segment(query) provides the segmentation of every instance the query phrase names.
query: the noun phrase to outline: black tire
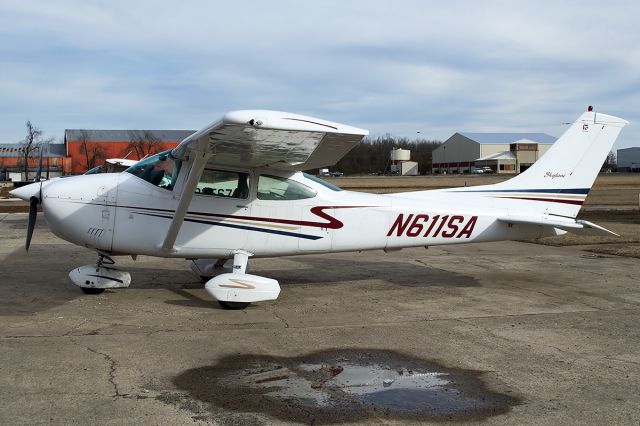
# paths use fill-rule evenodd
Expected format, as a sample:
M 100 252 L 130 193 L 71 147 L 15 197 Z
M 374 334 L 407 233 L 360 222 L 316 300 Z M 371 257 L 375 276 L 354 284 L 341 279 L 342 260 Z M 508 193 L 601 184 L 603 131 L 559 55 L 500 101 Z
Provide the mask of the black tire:
M 105 289 L 103 288 L 98 288 L 84 287 L 80 287 L 84 294 L 95 295 L 103 293 Z
M 219 305 L 224 309 L 233 310 L 239 310 L 247 308 L 250 304 L 250 302 L 240 302 L 222 301 L 218 301 Z

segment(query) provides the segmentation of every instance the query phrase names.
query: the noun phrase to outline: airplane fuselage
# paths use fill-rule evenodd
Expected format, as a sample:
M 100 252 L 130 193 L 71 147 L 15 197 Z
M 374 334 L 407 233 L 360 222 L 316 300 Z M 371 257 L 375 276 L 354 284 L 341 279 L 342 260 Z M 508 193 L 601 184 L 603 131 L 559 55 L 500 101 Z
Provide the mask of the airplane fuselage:
M 448 193 L 440 191 L 424 191 L 420 200 L 404 198 L 402 194 L 381 195 L 331 189 L 301 173 L 281 175 L 282 179 L 291 180 L 310 188 L 315 196 L 299 199 L 278 199 L 275 195 L 261 200 L 258 193 L 259 172 L 242 171 L 248 175 L 250 184 L 245 198 L 229 197 L 229 192 L 218 189 L 212 194 L 195 193 L 173 249 L 162 251 L 161 246 L 179 200 L 179 191 L 162 188 L 128 173 L 73 177 L 57 180 L 43 188 L 44 213 L 51 229 L 55 234 L 78 245 L 112 254 L 139 254 L 168 257 L 195 258 L 226 258 L 239 248 L 257 257 L 279 256 L 296 254 L 384 249 L 389 250 L 411 247 L 539 237 L 557 234 L 536 226 L 510 226 L 496 220 L 506 209 L 469 204 L 469 194 L 465 194 L 465 204 L 461 199 L 462 194 Z

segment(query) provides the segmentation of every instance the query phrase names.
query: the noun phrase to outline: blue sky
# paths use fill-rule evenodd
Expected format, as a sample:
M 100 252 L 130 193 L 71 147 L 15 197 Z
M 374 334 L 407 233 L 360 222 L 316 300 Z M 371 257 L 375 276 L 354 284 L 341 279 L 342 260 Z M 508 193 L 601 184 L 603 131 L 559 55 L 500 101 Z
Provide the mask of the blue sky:
M 136 129 L 199 129 L 233 109 L 265 108 L 305 114 L 369 129 L 371 133 L 444 140 L 456 131 L 499 131 L 544 132 L 557 136 L 592 103 L 597 111 L 619 116 L 633 122 L 622 133 L 616 147 L 640 146 L 640 3 L 636 1 L 381 1 L 169 1 L 1 1 L 0 11 L 0 143 L 16 142 L 23 138 L 26 118 L 44 130 L 45 135 L 61 138 L 65 128 Z

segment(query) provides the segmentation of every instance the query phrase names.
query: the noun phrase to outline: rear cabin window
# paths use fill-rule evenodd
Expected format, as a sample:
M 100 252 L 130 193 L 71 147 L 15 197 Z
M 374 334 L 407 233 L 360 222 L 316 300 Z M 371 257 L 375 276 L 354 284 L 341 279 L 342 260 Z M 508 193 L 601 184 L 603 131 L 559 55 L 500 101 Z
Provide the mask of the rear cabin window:
M 205 169 L 201 176 L 195 191 L 198 195 L 208 195 L 213 196 L 246 199 L 249 195 L 249 175 L 246 173 L 225 171 L 219 170 Z
M 258 182 L 258 194 L 257 198 L 261 200 L 295 200 L 312 198 L 316 196 L 316 191 L 296 181 L 277 176 L 265 175 L 260 175 Z
M 326 187 L 334 191 L 342 191 L 342 188 L 339 187 L 321 178 L 305 173 L 303 173 L 303 176 L 308 179 L 313 181 Z

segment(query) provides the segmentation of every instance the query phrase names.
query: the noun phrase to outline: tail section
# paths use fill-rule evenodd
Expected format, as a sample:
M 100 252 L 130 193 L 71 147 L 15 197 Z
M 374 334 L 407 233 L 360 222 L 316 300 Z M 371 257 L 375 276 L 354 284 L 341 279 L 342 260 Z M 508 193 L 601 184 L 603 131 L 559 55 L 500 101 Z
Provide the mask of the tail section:
M 568 217 L 576 217 L 605 160 L 621 130 L 629 122 L 613 116 L 597 113 L 590 110 L 582 114 L 539 160 L 523 173 L 507 181 L 493 185 L 468 188 L 472 192 L 490 192 L 492 196 L 527 201 L 526 210 L 533 215 L 542 213 Z

